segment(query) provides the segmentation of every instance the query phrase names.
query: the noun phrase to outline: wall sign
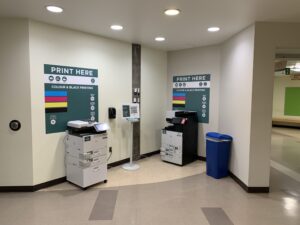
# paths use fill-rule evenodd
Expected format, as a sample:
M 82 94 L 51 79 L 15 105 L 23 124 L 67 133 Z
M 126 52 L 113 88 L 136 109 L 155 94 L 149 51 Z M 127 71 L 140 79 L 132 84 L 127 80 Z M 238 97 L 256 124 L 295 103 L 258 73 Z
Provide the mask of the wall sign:
M 44 67 L 45 112 L 46 130 L 46 134 L 66 131 L 67 126 L 67 122 L 71 120 L 85 120 L 98 121 L 98 70 L 94 69 L 52 65 L 45 64 Z
M 198 123 L 209 123 L 209 109 L 210 87 L 210 74 L 203 74 L 199 75 L 195 75 L 173 76 L 173 96 L 172 100 L 173 110 L 182 110 L 197 111 L 198 119 Z

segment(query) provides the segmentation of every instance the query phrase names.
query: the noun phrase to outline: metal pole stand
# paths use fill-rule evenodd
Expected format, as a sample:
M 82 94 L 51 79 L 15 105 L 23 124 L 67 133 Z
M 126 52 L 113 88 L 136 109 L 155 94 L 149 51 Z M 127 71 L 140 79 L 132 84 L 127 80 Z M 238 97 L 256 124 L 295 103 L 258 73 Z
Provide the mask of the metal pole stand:
M 133 148 L 132 144 L 133 140 L 133 123 L 140 121 L 138 120 L 140 119 L 131 118 L 127 118 L 127 121 L 131 123 L 129 135 L 130 135 L 128 143 L 129 150 L 131 151 L 130 154 L 130 162 L 122 165 L 122 168 L 126 170 L 133 171 L 139 169 L 140 167 L 139 165 L 133 162 Z

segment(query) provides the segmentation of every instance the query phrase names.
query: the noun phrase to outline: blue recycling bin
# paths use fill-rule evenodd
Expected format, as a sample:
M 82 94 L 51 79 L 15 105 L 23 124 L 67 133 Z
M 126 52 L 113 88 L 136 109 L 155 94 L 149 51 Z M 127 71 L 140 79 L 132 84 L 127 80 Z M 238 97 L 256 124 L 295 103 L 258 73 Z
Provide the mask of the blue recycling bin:
M 207 175 L 213 177 L 217 179 L 228 176 L 228 172 L 230 153 L 232 138 L 231 136 L 214 132 L 210 132 L 206 134 L 206 159 Z

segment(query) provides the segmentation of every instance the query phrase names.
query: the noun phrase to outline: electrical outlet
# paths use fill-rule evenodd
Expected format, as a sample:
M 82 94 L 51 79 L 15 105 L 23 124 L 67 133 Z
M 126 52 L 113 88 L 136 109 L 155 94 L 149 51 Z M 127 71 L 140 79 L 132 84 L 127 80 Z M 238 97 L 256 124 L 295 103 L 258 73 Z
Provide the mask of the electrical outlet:
M 109 153 L 112 153 L 112 147 L 109 147 Z

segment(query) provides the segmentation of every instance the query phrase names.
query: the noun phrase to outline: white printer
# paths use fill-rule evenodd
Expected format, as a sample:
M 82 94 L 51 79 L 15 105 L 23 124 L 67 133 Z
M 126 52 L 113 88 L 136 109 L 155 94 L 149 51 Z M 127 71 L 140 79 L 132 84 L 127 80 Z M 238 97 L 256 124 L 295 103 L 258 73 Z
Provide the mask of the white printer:
M 75 121 L 68 121 L 68 132 L 65 143 L 66 165 L 66 173 L 68 181 L 81 187 L 82 188 L 86 188 L 100 182 L 107 182 L 107 131 L 110 127 L 104 123 L 97 123 L 95 122 L 91 123 L 84 121 L 77 120 Z

